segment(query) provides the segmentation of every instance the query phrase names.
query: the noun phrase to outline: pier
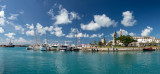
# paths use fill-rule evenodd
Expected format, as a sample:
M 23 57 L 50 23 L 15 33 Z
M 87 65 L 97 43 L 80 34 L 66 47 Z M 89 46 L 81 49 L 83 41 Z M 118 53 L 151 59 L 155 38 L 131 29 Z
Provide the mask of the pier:
M 112 51 L 110 52 L 119 51 L 142 51 L 143 50 L 142 46 L 141 48 L 83 48 L 83 51 L 94 51 L 92 52 L 98 51 L 96 52 L 100 51 L 104 52 L 102 51 L 106 52 L 109 51 L 107 52 Z M 153 47 L 153 49 L 158 50 L 160 50 L 160 47 Z

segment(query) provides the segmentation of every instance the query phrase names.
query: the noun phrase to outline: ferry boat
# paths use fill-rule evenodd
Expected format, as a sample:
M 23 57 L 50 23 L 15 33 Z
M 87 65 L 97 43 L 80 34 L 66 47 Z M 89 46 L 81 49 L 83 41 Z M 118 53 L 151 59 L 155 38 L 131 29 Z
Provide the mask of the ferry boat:
M 143 51 L 154 51 L 156 50 L 151 48 L 153 47 L 148 47 L 150 48 L 144 48 Z

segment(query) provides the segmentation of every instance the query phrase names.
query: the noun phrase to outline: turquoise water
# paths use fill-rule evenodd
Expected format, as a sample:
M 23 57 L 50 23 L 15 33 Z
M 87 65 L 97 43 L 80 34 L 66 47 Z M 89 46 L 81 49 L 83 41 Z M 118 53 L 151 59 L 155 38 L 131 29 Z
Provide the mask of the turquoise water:
M 57 52 L 33 51 L 28 51 L 23 47 L 17 47 L 15 48 L 0 48 L 0 74 L 54 74 L 56 73 L 61 74 L 65 73 L 66 74 L 115 74 L 131 74 L 129 73 L 138 74 L 145 74 L 156 73 L 156 74 L 160 73 L 160 51 L 150 52 L 135 51 L 125 52 L 98 52 L 94 53 L 90 52 Z

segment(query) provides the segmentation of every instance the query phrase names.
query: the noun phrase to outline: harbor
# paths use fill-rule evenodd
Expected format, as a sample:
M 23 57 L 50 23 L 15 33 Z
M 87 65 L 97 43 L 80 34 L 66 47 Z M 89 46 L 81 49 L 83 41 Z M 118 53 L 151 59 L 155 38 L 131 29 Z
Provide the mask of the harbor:
M 80 74 L 85 73 L 108 73 L 120 73 L 124 74 L 125 73 L 130 73 L 132 70 L 132 73 L 160 73 L 159 70 L 160 66 L 159 65 L 160 60 L 158 60 L 160 57 L 157 55 L 160 55 L 160 51 L 149 52 L 137 51 L 130 51 L 110 52 L 85 52 L 81 51 L 77 52 L 68 52 L 46 51 L 48 52 L 40 51 L 30 51 L 26 50 L 26 47 L 17 47 L 11 48 L 8 47 L 4 48 L 0 48 L 0 73 L 3 74 L 13 73 L 12 74 L 18 73 L 23 74 L 27 73 L 34 74 L 51 74 L 56 73 L 54 74 L 67 73 L 73 74 L 78 73 Z
M 160 28 L 160 0 L 0 0 L 0 74 L 160 74 Z

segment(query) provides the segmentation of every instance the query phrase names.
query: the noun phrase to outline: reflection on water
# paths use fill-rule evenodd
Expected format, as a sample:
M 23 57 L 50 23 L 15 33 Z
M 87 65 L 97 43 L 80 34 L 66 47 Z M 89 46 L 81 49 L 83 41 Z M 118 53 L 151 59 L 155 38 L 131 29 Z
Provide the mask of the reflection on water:
M 96 74 L 99 73 L 145 73 L 160 73 L 159 71 L 160 65 L 160 51 L 151 52 L 133 51 L 105 52 L 65 52 L 53 51 L 49 52 L 43 51 L 28 51 L 24 49 L 26 48 L 20 48 L 16 47 L 18 48 L 0 48 L 0 74 L 6 73 L 13 74 L 17 73 L 22 74 L 28 73 L 31 74 L 37 74 L 41 73 L 45 74 L 62 73 L 73 74 L 92 73 Z

